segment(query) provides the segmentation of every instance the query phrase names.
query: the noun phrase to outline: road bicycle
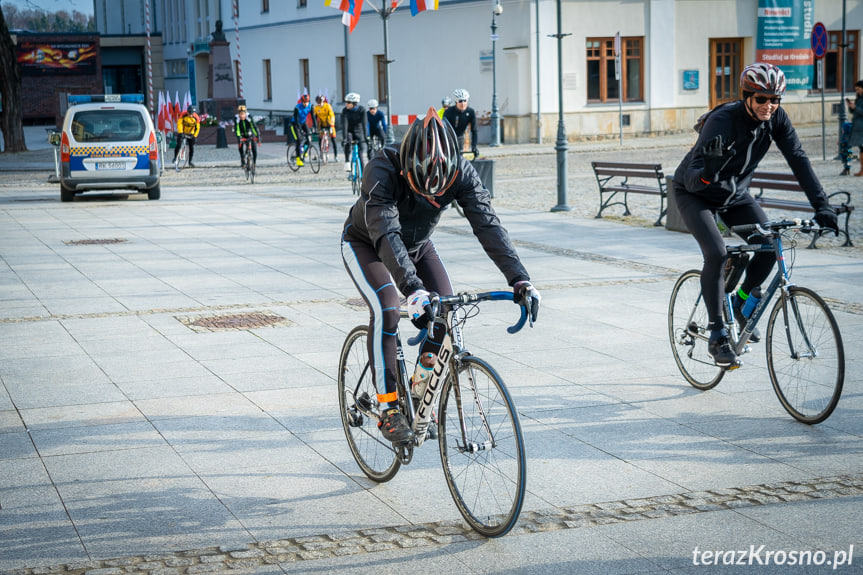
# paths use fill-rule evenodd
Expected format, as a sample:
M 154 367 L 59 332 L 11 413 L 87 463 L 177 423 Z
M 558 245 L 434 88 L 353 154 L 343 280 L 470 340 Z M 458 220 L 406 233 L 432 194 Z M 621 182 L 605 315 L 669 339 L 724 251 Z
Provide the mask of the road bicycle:
M 358 142 L 355 139 L 352 143 L 352 148 L 350 163 L 350 169 L 348 178 L 351 182 L 352 190 L 354 195 L 360 195 L 362 185 L 363 171 L 363 165 L 361 161 Z
M 312 144 L 309 135 L 305 134 L 301 145 L 302 155 L 302 165 L 298 164 L 297 159 L 297 152 L 295 144 L 289 144 L 287 152 L 287 161 L 288 165 L 293 172 L 298 171 L 303 165 L 307 165 L 311 168 L 312 172 L 316 174 L 320 171 L 321 163 L 320 153 L 317 147 Z
M 369 141 L 370 157 L 374 157 L 375 154 L 384 147 L 385 143 L 378 135 L 372 135 Z
M 794 285 L 791 281 L 797 234 L 819 232 L 809 220 L 783 220 L 774 222 L 733 227 L 732 231 L 747 238 L 747 244 L 728 246 L 723 309 L 723 319 L 734 350 L 740 356 L 750 351 L 749 339 L 775 295 L 776 303 L 769 312 L 764 340 L 768 373 L 778 399 L 787 412 L 798 421 L 809 424 L 820 423 L 830 416 L 839 401 L 844 382 L 845 363 L 843 343 L 837 322 L 824 300 L 811 289 Z M 689 270 L 681 275 L 673 287 L 669 304 L 668 327 L 673 354 L 678 367 L 686 380 L 697 389 L 707 390 L 716 386 L 728 370 L 736 369 L 741 363 L 725 367 L 717 366 L 707 351 L 709 335 L 707 310 L 702 297 L 699 270 Z M 732 299 L 751 253 L 774 252 L 778 264 L 776 272 L 744 326 L 737 326 L 732 309 Z M 759 243 L 764 237 L 769 243 Z
M 502 379 L 490 364 L 474 356 L 464 348 L 463 327 L 467 320 L 479 314 L 479 302 L 495 300 L 513 300 L 513 293 L 501 291 L 431 297 L 433 323 L 446 331 L 426 389 L 416 406 L 411 398 L 410 377 L 399 332 L 397 330 L 397 386 L 400 409 L 414 433 L 414 440 L 403 444 L 394 444 L 384 439 L 377 426 L 381 412 L 368 355 L 368 325 L 359 325 L 349 332 L 341 350 L 337 380 L 341 418 L 350 450 L 363 472 L 374 482 L 386 482 L 393 478 L 401 466 L 411 463 L 414 449 L 437 437 L 445 479 L 456 506 L 470 527 L 486 537 L 502 536 L 511 530 L 520 514 L 526 490 L 526 459 L 521 428 L 513 401 Z M 517 323 L 507 329 L 511 334 L 520 331 L 529 315 L 521 303 L 521 316 Z M 420 344 L 431 325 L 407 341 L 410 346 Z M 400 316 L 408 317 L 403 309 Z
M 324 165 L 328 165 L 328 158 L 332 144 L 332 140 L 329 128 L 319 130 L 319 146 L 322 159 Z
M 175 170 L 179 171 L 187 167 L 189 163 L 189 153 L 188 136 L 184 134 L 178 134 L 176 145 L 178 149 L 175 162 Z
M 254 184 L 256 165 L 252 151 L 250 138 L 242 138 L 241 140 L 243 163 L 243 170 L 247 181 Z

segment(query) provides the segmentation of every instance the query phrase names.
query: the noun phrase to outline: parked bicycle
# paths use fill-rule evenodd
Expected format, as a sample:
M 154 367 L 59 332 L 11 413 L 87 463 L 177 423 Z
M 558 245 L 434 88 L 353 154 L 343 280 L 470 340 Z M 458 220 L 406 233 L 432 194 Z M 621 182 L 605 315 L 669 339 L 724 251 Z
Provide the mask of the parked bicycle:
M 177 172 L 189 166 L 189 153 L 188 138 L 190 137 L 185 134 L 179 133 L 177 139 L 176 144 L 175 145 L 179 147 L 176 158 L 175 169 Z
M 746 237 L 761 236 L 770 240 L 769 244 L 751 243 L 727 247 L 728 252 L 723 319 L 733 347 L 738 356 L 750 351 L 749 338 L 774 297 L 779 297 L 768 316 L 765 339 L 767 369 L 775 392 L 782 406 L 797 420 L 809 424 L 820 423 L 829 417 L 838 403 L 844 383 L 845 362 L 843 343 L 837 322 L 824 300 L 811 289 L 794 285 L 791 280 L 797 233 L 817 232 L 814 222 L 806 220 L 784 221 L 733 227 L 732 231 Z M 686 380 L 697 389 L 707 390 L 716 386 L 728 370 L 738 368 L 739 364 L 726 367 L 717 367 L 707 351 L 709 335 L 707 310 L 702 297 L 699 270 L 689 270 L 680 276 L 672 291 L 669 307 L 668 326 L 673 354 L 678 367 Z M 732 297 L 752 252 L 774 251 L 778 266 L 775 274 L 744 326 L 737 326 L 732 309 Z
M 352 149 L 350 163 L 350 170 L 348 178 L 351 182 L 352 190 L 355 195 L 360 195 L 362 185 L 363 171 L 363 166 L 360 157 L 359 146 L 358 142 L 354 140 L 352 143 Z
M 242 138 L 241 140 L 243 163 L 243 170 L 247 181 L 254 183 L 256 167 L 256 162 L 255 162 L 251 147 L 251 142 L 249 138 Z
M 298 171 L 303 165 L 307 165 L 311 168 L 312 172 L 316 174 L 320 171 L 321 163 L 320 153 L 317 147 L 313 146 L 308 133 L 303 137 L 303 142 L 301 146 L 302 154 L 301 153 L 302 164 L 297 163 L 297 153 L 296 146 L 292 144 L 288 144 L 287 157 L 287 161 L 288 165 L 293 172 Z
M 381 412 L 368 355 L 368 325 L 357 326 L 348 335 L 341 350 L 337 382 L 342 423 L 351 452 L 362 470 L 372 481 L 385 482 L 393 478 L 401 466 L 411 463 L 414 450 L 428 439 L 437 438 L 446 482 L 459 511 L 472 528 L 486 537 L 503 536 L 516 524 L 526 491 L 526 459 L 521 428 L 515 407 L 501 377 L 488 363 L 472 355 L 464 346 L 463 327 L 467 320 L 479 314 L 479 302 L 514 299 L 511 291 L 431 296 L 433 323 L 444 327 L 446 332 L 427 387 L 415 406 L 412 400 L 409 378 L 413 370 L 406 365 L 400 336 L 397 331 L 397 385 L 400 409 L 414 432 L 414 439 L 405 444 L 394 444 L 384 439 L 377 427 Z M 506 330 L 513 334 L 523 328 L 528 316 L 526 308 L 522 304 L 520 320 Z M 408 345 L 419 345 L 430 330 L 424 328 L 419 335 L 408 340 Z

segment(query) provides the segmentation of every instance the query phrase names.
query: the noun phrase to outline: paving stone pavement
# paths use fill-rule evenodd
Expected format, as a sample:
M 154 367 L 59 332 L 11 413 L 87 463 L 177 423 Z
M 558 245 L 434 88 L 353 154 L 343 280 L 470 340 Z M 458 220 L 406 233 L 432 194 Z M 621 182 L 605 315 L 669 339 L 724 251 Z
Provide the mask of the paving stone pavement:
M 489 305 L 466 331 L 468 347 L 500 370 L 519 409 L 528 458 L 528 495 L 517 527 L 503 538 L 488 541 L 468 529 L 450 500 L 434 445 L 421 448 L 391 482 L 377 485 L 363 477 L 344 441 L 333 384 L 338 352 L 346 333 L 366 318 L 338 256 L 338 231 L 353 198 L 337 163 L 318 176 L 285 173 L 279 153 L 262 151 L 261 163 L 272 179 L 248 186 L 230 164 L 236 151 L 200 147 L 200 168 L 166 175 L 161 201 L 150 202 L 133 195 L 94 195 L 63 205 L 48 179 L 51 149 L 29 151 L 28 161 L 0 154 L 0 539 L 0 572 L 24 575 L 154 573 L 425 573 L 445 570 L 466 573 L 862 573 L 860 519 L 863 512 L 863 291 L 863 261 L 858 248 L 797 249 L 793 279 L 823 294 L 838 318 L 846 350 L 845 390 L 836 413 L 817 427 L 795 423 L 780 407 L 770 387 L 761 346 L 715 389 L 701 393 L 684 383 L 669 353 L 665 320 L 669 292 L 676 276 L 700 262 L 691 237 L 651 226 L 657 202 L 639 202 L 635 217 L 592 219 L 597 199 L 585 158 L 623 154 L 672 164 L 690 136 L 628 141 L 623 151 L 613 142 L 572 143 L 571 212 L 549 213 L 555 201 L 554 153 L 531 145 L 487 150 L 497 160 L 496 205 L 544 299 L 538 326 L 510 337 L 501 328 L 514 322 L 512 307 Z M 500 289 L 501 279 L 460 217 L 448 212 L 434 238 L 458 290 Z M 756 553 L 748 565 L 711 564 L 703 552 L 751 549 L 784 552 L 781 564 Z M 803 567 L 788 564 L 791 551 L 811 561 Z M 826 173 L 837 164 L 815 160 L 816 168 Z M 238 316 L 255 321 L 234 327 Z

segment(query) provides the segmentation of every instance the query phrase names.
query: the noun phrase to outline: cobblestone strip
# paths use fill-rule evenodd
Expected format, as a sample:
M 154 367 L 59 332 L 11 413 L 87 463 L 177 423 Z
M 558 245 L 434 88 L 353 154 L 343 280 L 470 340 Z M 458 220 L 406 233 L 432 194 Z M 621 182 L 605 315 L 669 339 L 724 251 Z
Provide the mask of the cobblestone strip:
M 9 575 L 123 575 L 127 574 L 174 575 L 189 575 L 199 573 L 228 573 L 257 568 L 263 565 L 306 561 L 401 549 L 438 545 L 483 538 L 460 520 L 413 525 L 365 529 L 260 542 L 238 547 L 213 547 L 169 553 L 82 562 L 9 571 Z M 523 512 L 518 523 L 509 536 L 670 517 L 687 514 L 755 507 L 788 502 L 821 500 L 863 495 L 863 474 L 819 478 L 806 481 L 790 481 L 580 505 L 562 508 Z

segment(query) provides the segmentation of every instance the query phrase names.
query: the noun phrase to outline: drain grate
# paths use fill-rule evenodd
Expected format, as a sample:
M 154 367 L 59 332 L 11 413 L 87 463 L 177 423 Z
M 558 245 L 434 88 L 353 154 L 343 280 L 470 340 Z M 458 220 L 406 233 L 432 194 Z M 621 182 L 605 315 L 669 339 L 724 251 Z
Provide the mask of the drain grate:
M 93 239 L 71 240 L 62 242 L 67 245 L 102 245 L 122 243 L 129 241 L 123 238 L 108 238 L 106 239 Z
M 185 316 L 176 316 L 177 320 L 193 330 L 199 332 L 228 331 L 238 331 L 280 326 L 286 326 L 295 325 L 289 320 L 276 314 L 264 312 L 247 312 L 236 314 L 191 317 Z

